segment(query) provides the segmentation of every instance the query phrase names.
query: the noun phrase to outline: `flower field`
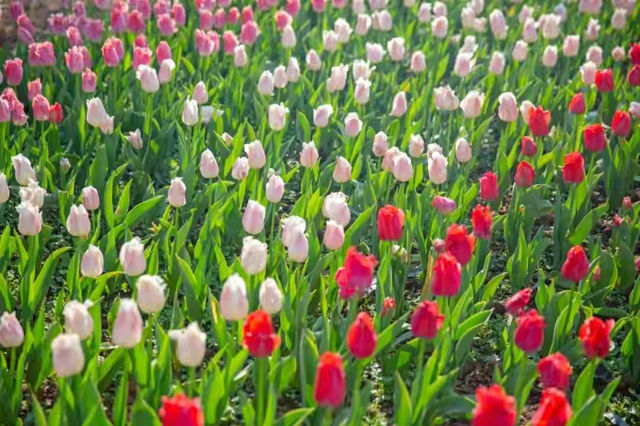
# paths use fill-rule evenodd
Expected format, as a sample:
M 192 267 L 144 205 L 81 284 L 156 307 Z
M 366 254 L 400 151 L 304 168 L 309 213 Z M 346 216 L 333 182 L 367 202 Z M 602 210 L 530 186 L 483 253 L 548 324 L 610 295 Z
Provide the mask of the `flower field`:
M 0 52 L 0 425 L 380 425 L 570 426 L 640 425 L 640 9 L 635 0 L 485 0 L 421 2 L 417 0 L 95 0 L 61 1 L 41 24 L 42 1 L 6 0 L 0 6 L 5 35 Z

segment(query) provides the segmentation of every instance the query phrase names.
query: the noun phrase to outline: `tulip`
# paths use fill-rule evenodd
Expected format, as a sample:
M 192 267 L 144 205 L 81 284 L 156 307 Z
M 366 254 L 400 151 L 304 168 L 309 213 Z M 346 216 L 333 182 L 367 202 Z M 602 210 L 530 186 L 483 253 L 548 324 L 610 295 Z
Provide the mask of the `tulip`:
M 0 204 L 3 204 L 7 202 L 10 196 L 10 189 L 9 189 L 6 177 L 3 173 L 0 173 Z
M 108 116 L 105 109 L 103 104 L 100 98 L 94 98 L 87 100 L 87 112 L 86 119 L 89 124 L 94 127 L 99 127 L 102 131 L 104 133 L 110 134 L 113 130 L 113 116 Z
M 141 82 L 141 88 L 147 93 L 154 93 L 158 91 L 160 85 L 157 74 L 155 69 L 152 68 L 147 65 L 141 65 L 137 68 L 136 75 L 137 79 Z
M 607 144 L 604 128 L 598 123 L 592 124 L 584 128 L 583 132 L 583 136 L 584 144 L 586 149 L 592 152 L 598 152 L 605 149 Z
M 37 121 L 49 121 L 49 115 L 50 105 L 47 99 L 43 95 L 37 94 L 32 101 L 32 106 L 34 118 Z
M 377 225 L 379 239 L 388 241 L 399 240 L 402 238 L 402 231 L 405 218 L 404 212 L 396 207 L 391 205 L 387 205 L 378 210 Z
M 395 179 L 401 182 L 408 182 L 413 175 L 413 168 L 411 163 L 411 159 L 404 153 L 400 152 L 395 156 L 393 158 L 393 162 L 392 171 Z M 438 167 L 442 165 L 441 161 Z
M 343 299 L 349 299 L 354 296 L 361 297 L 365 292 L 369 290 L 372 284 L 374 269 L 378 262 L 373 255 L 365 256 L 361 254 L 352 246 L 347 251 L 343 266 L 336 271 L 335 279 L 340 289 L 339 296 Z
M 159 312 L 162 310 L 165 302 L 164 290 L 166 286 L 164 282 L 160 276 L 152 275 L 142 275 L 136 280 L 137 296 L 137 302 L 141 311 L 149 314 Z
M 313 116 L 314 124 L 318 127 L 322 128 L 327 126 L 330 118 L 333 113 L 333 108 L 330 104 L 320 105 L 317 109 L 313 109 Z
M 575 114 L 577 115 L 584 114 L 586 110 L 586 106 L 584 98 L 584 94 L 581 92 L 577 92 L 572 98 L 569 104 L 568 109 L 571 114 Z
M 582 346 L 587 358 L 605 358 L 609 351 L 610 347 L 610 334 L 614 324 L 614 319 L 609 319 L 605 321 L 597 317 L 591 317 L 586 319 L 579 331 L 579 336 Z
M 259 233 L 263 230 L 264 226 L 265 211 L 265 207 L 253 200 L 249 200 L 249 201 L 245 210 L 242 217 L 242 224 L 244 229 L 247 233 L 255 235 Z
M 15 313 L 4 312 L 0 318 L 0 346 L 7 348 L 17 347 L 23 344 L 24 337 L 24 332 L 22 327 L 16 317 Z
M 538 351 L 541 347 L 543 342 L 545 324 L 544 317 L 539 315 L 535 309 L 532 309 L 520 315 L 516 320 L 517 324 L 514 337 L 517 346 L 524 351 L 530 353 Z
M 283 296 L 275 280 L 271 278 L 266 278 L 260 286 L 259 295 L 260 306 L 262 310 L 271 315 L 277 314 L 281 310 L 283 302 Z
M 173 58 L 172 57 L 172 53 L 171 48 L 167 42 L 163 40 L 164 41 L 160 41 L 156 49 L 156 55 L 157 63 L 160 64 L 165 60 Z
M 300 217 L 296 216 L 291 216 L 282 220 L 282 224 L 283 226 L 281 238 L 284 246 L 288 247 L 292 246 L 295 242 L 298 234 L 304 234 L 306 228 L 306 224 L 305 220 Z
M 310 168 L 314 167 L 318 161 L 319 157 L 318 149 L 317 150 L 313 141 L 307 143 L 303 142 L 303 148 L 300 154 L 300 163 L 303 167 Z
M 514 94 L 510 92 L 504 92 L 498 97 L 499 103 L 498 113 L 499 117 L 502 121 L 508 122 L 512 122 L 517 120 L 518 116 L 518 111 L 517 102 Z
M 549 425 L 553 424 L 558 425 L 567 425 L 572 416 L 572 410 L 570 405 L 566 398 L 565 394 L 562 390 L 554 388 L 548 388 L 543 391 L 541 400 L 537 410 L 532 417 L 531 424 L 535 426 Z
M 281 42 L 283 47 L 287 49 L 293 48 L 296 44 L 296 42 L 297 42 L 295 33 L 291 25 L 287 25 L 282 31 L 282 35 Z
M 496 39 L 501 40 L 505 39 L 508 31 L 508 27 L 506 23 L 506 20 L 502 11 L 498 9 L 494 9 L 489 15 L 489 19 L 491 30 L 493 34 Z
M 405 53 L 405 45 L 404 47 L 405 42 L 404 38 L 400 37 L 396 37 L 391 39 L 387 42 L 387 51 L 388 49 L 390 59 L 395 62 L 402 61 L 404 57 Z
M 228 321 L 240 321 L 248 314 L 248 303 L 245 284 L 244 280 L 237 274 L 233 274 L 226 280 L 221 293 L 219 301 L 220 305 L 220 314 Z
M 562 48 L 564 56 L 573 57 L 577 56 L 579 48 L 580 42 L 580 35 L 569 35 L 565 37 Z
M 127 276 L 137 276 L 143 274 L 146 268 L 146 261 L 144 253 L 144 247 L 139 238 L 136 237 L 123 244 L 119 253 L 119 259 L 124 271 Z
M 83 303 L 74 300 L 70 300 L 65 306 L 63 312 L 65 323 L 65 328 L 67 333 L 76 334 L 82 340 L 83 340 L 91 336 L 94 324 L 93 319 L 87 308 L 92 307 L 92 302 L 87 300 Z
M 116 319 L 113 326 L 112 339 L 114 345 L 126 348 L 133 348 L 141 340 L 143 324 L 141 316 L 136 303 L 130 299 L 121 299 Z
M 96 88 L 97 81 L 97 77 L 95 73 L 89 69 L 85 69 L 82 73 L 82 91 L 86 93 L 90 93 L 95 92 Z
M 496 75 L 502 75 L 504 71 L 505 65 L 505 59 L 504 55 L 500 52 L 493 52 L 489 65 L 489 71 Z
M 327 195 L 323 203 L 322 210 L 324 217 L 335 221 L 344 227 L 350 222 L 351 214 L 346 199 L 346 195 L 340 192 L 335 192 Z
M 289 259 L 295 262 L 303 262 L 307 259 L 309 246 L 307 237 L 305 236 L 303 231 L 299 228 L 294 228 L 291 237 L 289 237 L 291 241 L 287 246 L 287 251 Z
M 632 117 L 636 119 L 640 118 L 640 102 L 638 102 L 632 101 L 629 106 L 629 112 Z
M 14 168 L 16 179 L 20 185 L 25 186 L 29 184 L 30 180 L 36 181 L 36 176 L 29 159 L 20 153 L 12 157 L 12 161 Z
M 543 53 L 542 59 L 542 63 L 544 67 L 550 68 L 555 66 L 558 58 L 557 47 L 552 45 L 546 47 Z
M 475 245 L 475 240 L 473 236 L 468 236 L 466 227 L 454 223 L 448 228 L 445 242 L 447 250 L 453 255 L 462 266 L 466 265 L 470 261 Z
M 515 184 L 519 187 L 529 187 L 533 184 L 535 177 L 535 172 L 531 165 L 525 161 L 521 161 L 518 165 L 514 178 Z
M 456 158 L 459 163 L 466 163 L 470 161 L 472 156 L 472 150 L 471 146 L 468 141 L 464 138 L 460 138 L 456 141 L 455 148 L 455 152 Z
M 79 336 L 76 334 L 60 334 L 53 339 L 51 344 L 53 368 L 58 377 L 68 377 L 80 373 L 83 369 L 85 360 Z
M 352 68 L 352 72 L 353 80 L 357 82 L 360 79 L 369 80 L 373 71 L 374 71 L 375 67 L 371 67 L 368 61 L 365 61 L 357 59 L 353 61 Z
M 300 69 L 298 61 L 295 57 L 291 57 L 288 62 L 286 70 L 286 74 L 288 82 L 297 82 L 300 77 Z
M 196 367 L 201 364 L 204 358 L 206 349 L 206 334 L 199 329 L 197 322 L 193 322 L 185 328 L 180 330 L 169 330 L 169 337 L 176 341 L 176 356 L 181 364 L 188 367 Z M 185 421 L 183 416 L 182 421 Z
M 284 192 L 285 186 L 284 180 L 278 175 L 272 174 L 269 179 L 266 185 L 266 196 L 268 201 L 273 203 L 277 203 L 281 201 Z
M 321 69 L 322 65 L 321 59 L 320 58 L 318 54 L 315 50 L 311 49 L 312 50 L 309 50 L 305 57 L 305 59 L 307 66 L 310 71 L 317 71 Z
M 640 65 L 634 65 L 629 72 L 627 76 L 627 80 L 630 86 L 640 86 Z
M 581 246 L 577 245 L 569 249 L 565 261 L 562 266 L 561 271 L 563 278 L 576 283 L 580 282 L 587 274 L 589 270 L 589 262 L 584 250 Z
M 355 111 L 347 114 L 344 121 L 345 127 L 345 134 L 349 137 L 356 137 L 360 132 L 362 128 L 362 122 Z
M 572 372 L 572 368 L 566 357 L 561 352 L 556 352 L 543 358 L 537 363 L 537 369 L 540 375 L 540 378 L 545 388 L 557 388 L 563 390 L 568 389 L 570 382 L 570 377 Z
M 416 158 L 420 157 L 423 153 L 424 149 L 424 141 L 422 137 L 418 134 L 410 135 L 409 144 L 409 156 Z M 375 140 L 374 143 L 375 145 Z
M 23 69 L 22 65 L 23 63 L 20 58 L 16 58 L 12 59 L 8 59 L 5 61 L 4 68 L 6 80 L 7 84 L 13 86 L 17 86 L 21 83 L 23 76 Z
M 429 179 L 436 185 L 445 183 L 447 179 L 447 171 L 448 161 L 443 155 L 438 152 L 434 152 L 433 155 L 428 158 L 428 169 Z
M 288 113 L 288 108 L 285 108 L 283 104 L 270 104 L 268 111 L 268 120 L 270 128 L 275 131 L 279 131 L 283 129 L 285 125 L 286 114 Z
M 375 353 L 377 341 L 377 335 L 376 335 L 372 320 L 369 314 L 365 312 L 362 312 L 357 315 L 355 320 L 348 329 L 347 336 L 347 348 L 354 358 L 359 359 L 367 359 Z
M 585 85 L 591 85 L 595 83 L 595 74 L 597 69 L 594 63 L 588 61 L 580 67 L 581 79 Z
M 337 159 L 336 164 L 334 168 L 333 175 L 333 179 L 338 183 L 343 183 L 348 182 L 351 178 L 351 173 L 352 169 L 350 164 L 344 157 L 340 156 Z
M 328 249 L 333 250 L 337 250 L 341 248 L 344 243 L 345 238 L 344 229 L 342 225 L 332 220 L 328 220 L 327 222 L 325 231 L 323 239 L 323 243 Z
M 32 81 L 27 84 L 28 96 L 28 98 L 31 102 L 38 95 L 40 95 L 42 91 L 42 85 L 40 80 L 39 78 L 37 79 Z
M 432 273 L 432 290 L 434 295 L 439 296 L 446 296 L 451 297 L 456 295 L 459 291 L 461 280 L 461 265 L 453 254 L 447 251 L 438 256 L 435 262 Z
M 167 199 L 170 205 L 177 208 L 186 205 L 186 187 L 181 177 L 177 177 L 172 179 L 167 195 Z
M 416 337 L 426 339 L 432 339 L 436 337 L 444 321 L 444 315 L 440 314 L 438 304 L 435 302 L 425 300 L 420 303 L 412 314 L 410 321 L 412 334 Z
M 625 111 L 621 111 L 617 110 L 614 114 L 611 125 L 612 133 L 620 137 L 625 138 L 629 135 L 631 128 L 631 119 L 629 113 Z
M 582 156 L 579 152 L 573 152 L 568 154 L 564 158 L 564 165 L 562 170 L 563 180 L 567 183 L 580 183 L 584 178 L 584 160 Z
M 518 316 L 523 313 L 524 309 L 530 302 L 531 290 L 530 288 L 526 288 L 516 293 L 508 299 L 505 303 L 505 308 L 510 314 L 514 316 Z
M 203 81 L 199 81 L 195 86 L 192 94 L 193 98 L 196 102 L 198 105 L 202 105 L 208 101 L 208 93 L 205 85 Z
M 69 215 L 66 222 L 66 227 L 68 231 L 71 235 L 86 238 L 90 232 L 91 228 L 91 222 L 87 211 L 83 205 L 72 205 Z
M 405 92 L 402 91 L 395 95 L 392 105 L 392 110 L 390 115 L 394 117 L 399 117 L 403 116 L 406 112 L 408 107 Z
M 42 213 L 40 212 L 38 207 L 27 201 L 28 202 L 23 202 L 16 207 L 17 212 L 19 213 L 18 224 L 18 231 L 23 235 L 31 236 L 39 234 L 42 228 Z
M 387 136 L 384 132 L 380 131 L 374 137 L 373 145 L 372 149 L 375 156 L 380 157 L 384 156 L 389 148 L 387 142 Z M 414 150 L 418 148 L 417 146 L 414 146 Z M 410 145 L 410 154 L 411 152 L 411 143 Z M 419 142 L 415 142 L 414 145 L 418 143 Z M 421 151 L 425 148 L 422 147 Z M 423 143 L 424 145 L 424 140 Z
M 446 37 L 448 30 L 448 21 L 446 16 L 438 16 L 431 21 L 431 29 L 432 33 L 435 38 L 442 39 Z
M 476 406 L 473 412 L 472 425 L 477 426 L 502 425 L 515 425 L 517 415 L 515 398 L 506 394 L 500 385 L 494 383 L 491 387 L 479 386 L 476 392 Z
M 370 16 L 363 13 L 357 14 L 357 19 L 356 23 L 355 30 L 356 35 L 361 36 L 365 36 L 369 31 L 372 25 L 372 21 Z
M 472 210 L 472 221 L 473 233 L 475 237 L 483 239 L 491 239 L 492 214 L 490 206 L 483 206 L 479 204 Z
M 278 65 L 274 70 L 274 84 L 275 88 L 285 88 L 288 82 L 288 78 L 286 72 L 286 68 L 282 65 Z
M 104 261 L 103 255 L 99 248 L 93 245 L 89 245 L 82 258 L 81 263 L 81 272 L 82 276 L 92 278 L 97 278 L 103 273 L 103 269 Z
M 244 149 L 247 155 L 250 168 L 259 169 L 265 166 L 266 162 L 266 157 L 265 152 L 260 141 L 256 140 L 252 142 L 244 145 Z
M 597 70 L 595 73 L 595 83 L 597 88 L 599 92 L 609 92 L 613 91 L 614 84 L 613 81 L 613 77 L 611 69 L 604 70 Z
M 328 91 L 331 92 L 342 91 L 345 87 L 347 79 L 348 66 L 340 64 L 331 68 L 330 76 L 327 80 L 326 83 Z
M 271 319 L 268 313 L 262 310 L 258 310 L 248 315 L 245 321 L 243 329 L 243 346 L 248 349 L 250 355 L 257 358 L 270 356 L 275 349 L 280 345 L 280 337 L 276 334 L 272 324 Z
M 426 59 L 424 53 L 420 51 L 416 51 L 411 55 L 410 66 L 410 70 L 415 73 L 423 72 L 426 68 Z
M 323 31 L 322 37 L 323 41 L 323 49 L 329 52 L 332 53 L 336 51 L 338 46 L 338 36 L 335 32 L 330 30 L 331 31 Z
M 198 113 L 198 104 L 196 100 L 191 99 L 187 99 L 184 104 L 181 117 L 184 124 L 188 126 L 192 126 L 198 123 L 199 114 Z
M 381 62 L 383 58 L 385 53 L 384 49 L 381 44 L 375 43 L 371 43 L 367 42 L 365 45 L 366 53 L 367 60 L 374 64 Z
M 372 15 L 372 23 L 374 29 L 387 32 L 391 30 L 393 25 L 392 17 L 387 10 L 383 10 L 379 11 L 375 11 Z
M 453 90 L 449 86 L 445 86 L 434 89 L 434 100 L 436 109 L 441 110 L 446 110 L 451 111 L 455 110 L 459 107 L 460 103 Z
M 527 58 L 528 52 L 528 43 L 523 40 L 518 40 L 515 44 L 513 49 L 512 52 L 512 56 L 514 60 L 519 62 L 523 61 Z
M 267 258 L 267 244 L 260 241 L 250 236 L 243 238 L 243 245 L 240 258 L 241 264 L 246 273 L 250 275 L 255 275 L 261 272 L 266 268 Z
M 356 81 L 356 85 L 354 89 L 354 97 L 357 103 L 361 105 L 364 105 L 368 103 L 370 99 L 370 93 L 371 81 L 361 78 Z
M 245 179 L 248 175 L 250 167 L 249 166 L 249 160 L 245 157 L 240 157 L 235 160 L 232 169 L 232 177 L 237 180 L 241 180 Z
M 30 180 L 28 186 L 20 188 L 20 192 L 21 202 L 30 202 L 31 204 L 39 209 L 43 206 L 44 202 L 44 198 L 46 194 L 46 190 L 40 187 L 36 181 Z M 7 188 L 7 195 L 8 193 L 8 186 Z M 6 185 L 6 178 L 5 183 Z
M 435 196 L 432 202 L 432 206 L 441 214 L 446 215 L 450 214 L 456 210 L 457 206 L 455 200 L 445 197 L 439 196 Z
M 586 59 L 587 61 L 592 63 L 597 67 L 598 67 L 602 64 L 603 58 L 602 50 L 599 46 L 595 45 L 591 45 L 587 51 L 586 55 Z M 597 70 L 596 73 L 597 75 Z
M 313 396 L 316 403 L 321 406 L 336 408 L 342 405 L 346 392 L 346 377 L 342 360 L 339 354 L 330 352 L 325 352 L 320 356 L 316 373 Z

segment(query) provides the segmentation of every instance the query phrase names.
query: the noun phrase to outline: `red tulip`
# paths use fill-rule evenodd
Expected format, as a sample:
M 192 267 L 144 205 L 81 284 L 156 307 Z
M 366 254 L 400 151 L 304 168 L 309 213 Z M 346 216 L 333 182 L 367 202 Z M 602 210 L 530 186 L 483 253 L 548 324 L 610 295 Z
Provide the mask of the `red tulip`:
M 199 426 L 204 425 L 204 415 L 201 408 L 200 403 L 198 398 L 191 399 L 181 394 L 179 394 L 172 398 L 165 396 L 162 397 L 162 406 L 159 411 L 159 415 L 162 421 L 163 426 Z
M 544 389 L 540 403 L 540 404 L 531 421 L 532 426 L 563 426 L 568 423 L 572 415 L 572 410 L 570 405 L 566 398 L 565 394 L 562 390 L 553 388 Z
M 601 124 L 597 123 L 596 124 L 592 124 L 584 128 L 583 133 L 584 144 L 586 149 L 592 152 L 598 152 L 606 148 L 606 138 L 605 134 L 604 129 Z
M 432 276 L 432 286 L 433 294 L 437 296 L 455 296 L 458 292 L 461 281 L 461 266 L 456 258 L 448 252 L 445 252 L 436 259 Z
M 532 157 L 536 155 L 537 151 L 537 146 L 534 139 L 532 137 L 528 136 L 523 136 L 521 140 L 521 149 L 522 155 L 529 157 Z
M 529 117 L 529 126 L 534 136 L 544 136 L 548 135 L 550 130 L 549 127 L 551 119 L 550 111 L 544 110 L 541 106 L 530 108 Z
M 340 297 L 344 299 L 350 299 L 355 293 L 360 297 L 366 290 L 370 288 L 373 278 L 373 274 L 377 261 L 373 255 L 365 256 L 359 253 L 355 247 L 350 247 L 347 252 L 343 266 L 336 272 L 335 280 L 340 288 Z
M 396 304 L 395 300 L 391 297 L 386 297 L 383 302 L 383 307 L 381 315 L 383 317 L 396 308 Z
M 629 85 L 634 86 L 640 86 L 640 65 L 634 65 L 629 72 L 627 78 Z
M 514 178 L 515 184 L 519 187 L 529 187 L 533 184 L 535 177 L 535 172 L 532 166 L 526 161 L 523 161 L 518 164 Z
M 568 108 L 570 113 L 577 115 L 584 114 L 586 110 L 586 106 L 583 93 L 579 92 L 574 95 L 571 100 Z
M 632 44 L 629 51 L 629 56 L 631 63 L 635 64 L 636 65 L 640 64 L 640 43 L 636 43 L 638 44 Z
M 60 103 L 56 102 L 55 104 L 50 106 L 49 113 L 49 119 L 51 123 L 58 124 L 62 122 L 64 117 L 64 115 L 62 107 Z
M 405 216 L 403 211 L 392 205 L 387 205 L 379 209 L 378 213 L 377 224 L 379 239 L 388 241 L 399 240 L 402 238 L 402 233 Z
M 603 92 L 609 92 L 613 91 L 613 87 L 614 85 L 612 73 L 611 69 L 607 69 L 603 70 L 597 70 L 595 74 L 595 83 L 598 91 Z
M 582 246 L 576 245 L 569 250 L 565 261 L 562 266 L 561 271 L 562 276 L 566 279 L 578 283 L 587 275 L 589 268 L 589 262 Z
M 540 349 L 543 342 L 545 322 L 544 317 L 538 314 L 536 310 L 532 309 L 519 316 L 516 320 L 517 324 L 514 337 L 517 346 L 524 351 L 529 353 L 534 352 Z
M 584 160 L 582 156 L 579 152 L 571 152 L 573 153 L 566 154 L 564 158 L 564 165 L 562 171 L 563 176 L 563 180 L 568 183 L 580 183 L 584 178 Z
M 5 61 L 4 68 L 6 79 L 7 85 L 17 86 L 21 83 L 23 76 L 23 69 L 22 65 L 23 63 L 20 58 L 15 58 L 13 59 L 8 59 Z
M 626 137 L 629 135 L 631 126 L 631 119 L 629 113 L 625 111 L 618 110 L 614 114 L 611 125 L 612 131 L 615 135 L 622 137 Z
M 471 216 L 472 225 L 473 231 L 474 236 L 478 238 L 485 239 L 491 239 L 492 213 L 490 206 L 483 206 L 479 204 L 473 209 Z
M 494 384 L 490 387 L 480 386 L 476 391 L 476 406 L 473 412 L 472 426 L 511 426 L 515 425 L 516 419 L 516 409 L 515 398 L 506 394 L 500 385 Z
M 371 317 L 367 312 L 362 312 L 357 315 L 355 320 L 350 327 L 347 334 L 347 345 L 350 353 L 357 359 L 364 359 L 373 355 L 376 349 L 377 339 Z
M 248 349 L 249 353 L 254 357 L 268 357 L 277 348 L 280 343 L 280 337 L 275 332 L 269 314 L 261 310 L 258 310 L 249 314 L 245 319 L 243 330 L 243 346 Z
M 585 353 L 588 358 L 605 358 L 609 351 L 610 345 L 610 333 L 614 325 L 614 319 L 609 319 L 605 321 L 597 317 L 589 317 L 582 325 L 579 332 L 579 336 Z
M 482 177 L 479 179 L 480 191 L 480 198 L 486 201 L 493 201 L 497 199 L 499 195 L 498 183 L 496 174 L 490 171 L 484 173 Z
M 465 226 L 460 225 L 453 223 L 448 229 L 445 241 L 447 250 L 453 255 L 462 266 L 466 265 L 470 261 L 475 245 L 475 237 L 467 235 L 467 230 Z
M 521 290 L 510 297 L 505 303 L 505 307 L 510 314 L 514 316 L 520 315 L 524 309 L 530 302 L 531 291 L 530 287 L 525 289 Z
M 314 389 L 314 400 L 319 406 L 338 407 L 342 404 L 345 396 L 345 388 L 346 380 L 342 360 L 339 354 L 330 352 L 325 352 L 319 359 L 316 375 Z
M 444 321 L 444 315 L 440 314 L 438 304 L 434 302 L 426 300 L 419 304 L 411 316 L 411 331 L 414 336 L 426 339 L 431 339 L 435 338 Z
M 570 377 L 572 372 L 572 368 L 569 362 L 563 354 L 559 352 L 556 352 L 543 358 L 538 362 L 537 367 L 542 382 L 545 388 L 549 388 L 568 389 L 570 382 Z

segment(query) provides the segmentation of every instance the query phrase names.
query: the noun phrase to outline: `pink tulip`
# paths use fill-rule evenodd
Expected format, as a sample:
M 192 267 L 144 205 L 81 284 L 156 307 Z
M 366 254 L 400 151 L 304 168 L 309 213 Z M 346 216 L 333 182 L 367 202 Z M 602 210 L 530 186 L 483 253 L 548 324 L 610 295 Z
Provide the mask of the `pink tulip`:
M 26 201 L 17 206 L 16 209 L 19 215 L 18 220 L 18 231 L 23 235 L 29 236 L 38 235 L 42 228 L 42 214 L 39 210 L 39 208 L 28 201 Z
M 19 58 L 15 58 L 13 59 L 8 59 L 5 61 L 4 68 L 6 79 L 7 85 L 17 86 L 21 83 L 23 75 L 22 60 Z
M 212 152 L 208 148 L 201 154 L 200 163 L 200 172 L 203 177 L 207 179 L 212 179 L 217 177 L 219 173 L 219 169 L 217 161 Z
M 248 45 L 252 45 L 257 38 L 259 34 L 259 30 L 258 26 L 256 22 L 251 20 L 242 24 L 240 32 L 240 40 L 243 44 Z
M 580 42 L 580 35 L 569 35 L 565 37 L 562 48 L 563 50 L 563 55 L 567 57 L 573 57 L 577 56 L 579 48 Z
M 89 69 L 85 69 L 82 73 L 82 88 L 83 92 L 88 93 L 95 92 L 96 88 L 97 80 L 97 76 L 93 71 Z
M 242 217 L 242 222 L 243 228 L 247 233 L 255 235 L 259 233 L 263 230 L 264 226 L 265 211 L 265 207 L 261 205 L 257 202 L 253 200 L 249 200 Z
M 42 86 L 40 78 L 34 80 L 27 83 L 28 97 L 28 98 L 31 102 L 36 96 L 41 94 L 42 90 Z
M 272 174 L 269 179 L 266 185 L 266 196 L 268 201 L 272 203 L 276 203 L 280 202 L 282 198 L 284 193 L 285 185 L 284 180 L 278 175 Z
M 402 91 L 395 95 L 392 105 L 392 110 L 390 115 L 394 117 L 399 117 L 403 116 L 406 112 L 408 107 L 407 104 L 406 95 L 404 91 Z
M 312 49 L 307 52 L 305 59 L 307 66 L 310 71 L 316 71 L 320 70 L 322 66 L 322 62 L 321 59 L 318 54 L 315 50 Z
M 372 149 L 375 156 L 380 157 L 384 156 L 388 150 L 387 135 L 381 131 L 375 134 Z
M 409 144 L 409 156 L 416 158 L 420 157 L 423 153 L 424 149 L 424 141 L 422 137 L 418 134 L 410 135 Z
M 48 100 L 42 95 L 38 94 L 33 98 L 32 103 L 33 114 L 36 121 L 49 121 L 49 113 L 50 105 Z
M 186 186 L 180 177 L 176 177 L 171 180 L 171 183 L 168 191 L 167 198 L 170 205 L 177 208 L 186 205 Z
M 351 174 L 352 170 L 351 164 L 343 156 L 339 156 L 336 162 L 333 173 L 333 178 L 335 182 L 340 183 L 344 183 L 348 182 L 351 178 Z
M 345 134 L 349 137 L 356 137 L 360 132 L 362 128 L 362 121 L 358 117 L 357 113 L 353 112 L 347 114 L 345 118 Z
M 228 30 L 223 33 L 223 37 L 224 53 L 230 55 L 234 52 L 233 51 L 238 44 L 238 40 L 235 34 Z
M 401 182 L 408 182 L 413 175 L 413 170 L 410 158 L 405 153 L 401 152 L 393 157 L 393 169 L 392 169 L 395 179 Z
M 89 235 L 91 228 L 91 222 L 87 211 L 83 205 L 72 205 L 69 215 L 67 218 L 66 225 L 67 231 L 73 236 L 85 238 Z
M 186 12 L 183 5 L 179 3 L 175 2 L 177 3 L 174 3 L 171 9 L 171 15 L 172 17 L 175 21 L 178 26 L 184 26 L 186 22 Z
M 333 250 L 337 250 L 341 248 L 344 243 L 345 239 L 344 229 L 342 225 L 332 220 L 328 220 L 326 224 L 325 232 L 323 238 L 323 243 L 328 249 Z
M 428 169 L 429 179 L 435 184 L 442 184 L 446 182 L 447 178 L 447 159 L 441 154 L 436 152 L 428 158 Z
M 314 167 L 318 161 L 319 157 L 318 149 L 317 150 L 313 141 L 307 143 L 303 142 L 303 148 L 300 154 L 300 163 L 303 167 L 310 168 Z
M 266 157 L 265 152 L 261 143 L 258 139 L 252 142 L 244 145 L 244 150 L 247 155 L 248 160 L 250 168 L 256 169 L 260 169 L 265 166 L 266 162 Z
M 439 196 L 435 196 L 432 202 L 432 206 L 441 214 L 446 215 L 450 214 L 455 211 L 457 207 L 455 200 L 445 197 Z

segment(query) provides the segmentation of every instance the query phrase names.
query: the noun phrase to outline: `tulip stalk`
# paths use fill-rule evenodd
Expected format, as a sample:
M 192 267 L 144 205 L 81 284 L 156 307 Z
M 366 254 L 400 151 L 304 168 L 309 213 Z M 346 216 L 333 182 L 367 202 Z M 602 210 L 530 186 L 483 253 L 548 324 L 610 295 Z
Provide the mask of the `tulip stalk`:
M 268 371 L 268 357 L 259 357 L 254 360 L 256 368 L 255 372 L 256 394 L 256 411 L 257 415 L 256 420 L 256 425 L 263 425 L 265 421 L 265 416 L 267 392 L 266 386 L 268 385 L 267 379 Z

